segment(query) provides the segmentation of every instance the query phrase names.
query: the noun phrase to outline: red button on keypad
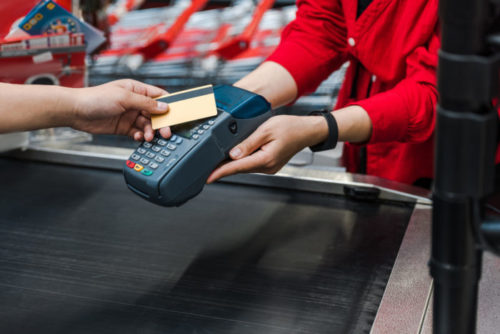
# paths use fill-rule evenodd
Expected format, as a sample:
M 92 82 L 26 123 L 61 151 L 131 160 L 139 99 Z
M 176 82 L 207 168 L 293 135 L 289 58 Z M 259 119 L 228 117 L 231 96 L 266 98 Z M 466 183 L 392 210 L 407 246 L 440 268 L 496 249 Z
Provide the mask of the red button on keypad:
M 128 161 L 127 159 L 126 164 L 129 168 L 134 168 L 136 164 L 133 162 L 129 160 Z

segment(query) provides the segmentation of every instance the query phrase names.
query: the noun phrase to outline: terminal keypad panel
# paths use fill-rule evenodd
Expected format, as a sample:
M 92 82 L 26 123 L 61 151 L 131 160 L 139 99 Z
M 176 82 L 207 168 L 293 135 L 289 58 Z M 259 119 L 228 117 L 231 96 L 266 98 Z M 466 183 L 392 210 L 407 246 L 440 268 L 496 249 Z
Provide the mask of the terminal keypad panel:
M 174 133 L 170 138 L 166 139 L 162 137 L 157 133 L 151 142 L 143 142 L 135 151 L 126 162 L 126 166 L 130 169 L 147 177 L 153 176 L 157 172 L 164 172 L 174 165 L 181 156 L 192 148 L 203 136 L 207 134 L 210 129 L 215 123 L 215 117 L 199 122 L 191 122 L 186 125 L 171 128 Z

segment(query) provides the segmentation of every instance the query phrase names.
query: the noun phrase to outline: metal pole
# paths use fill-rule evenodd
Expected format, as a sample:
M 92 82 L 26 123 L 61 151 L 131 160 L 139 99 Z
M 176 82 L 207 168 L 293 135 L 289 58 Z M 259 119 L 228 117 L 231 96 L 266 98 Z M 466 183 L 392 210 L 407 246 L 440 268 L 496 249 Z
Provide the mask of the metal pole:
M 435 283 L 434 298 L 433 332 L 441 334 L 470 334 L 476 332 L 477 295 L 481 269 L 482 252 L 475 242 L 476 233 L 475 228 L 482 219 L 482 202 L 487 195 L 493 192 L 494 158 L 496 143 L 496 112 L 492 106 L 492 88 L 488 79 L 491 75 L 489 65 L 483 56 L 485 50 L 486 30 L 485 25 L 488 7 L 488 0 L 440 0 L 440 17 L 442 46 L 439 57 L 438 78 L 439 101 L 436 134 L 435 169 L 435 184 L 433 192 L 433 206 L 432 253 L 430 268 Z

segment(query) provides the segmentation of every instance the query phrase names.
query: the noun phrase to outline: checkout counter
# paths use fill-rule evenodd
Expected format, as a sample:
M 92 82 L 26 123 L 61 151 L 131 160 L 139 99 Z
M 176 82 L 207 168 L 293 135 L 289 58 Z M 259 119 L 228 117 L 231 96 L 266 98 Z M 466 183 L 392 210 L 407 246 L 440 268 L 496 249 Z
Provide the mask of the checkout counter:
M 427 191 L 371 177 L 317 169 L 286 166 L 276 175 L 236 175 L 206 187 L 200 195 L 178 208 L 165 208 L 149 203 L 128 190 L 122 175 L 123 164 L 137 144 L 110 137 L 95 137 L 93 141 L 80 143 L 47 142 L 4 153 L 0 161 L 0 333 L 26 334 L 31 333 L 159 333 L 180 334 L 203 333 L 267 333 L 431 333 L 432 284 L 427 265 L 430 254 L 431 203 Z M 500 325 L 500 260 L 486 255 L 479 301 L 478 333 L 497 333 Z M 378 198 L 362 198 L 366 191 Z

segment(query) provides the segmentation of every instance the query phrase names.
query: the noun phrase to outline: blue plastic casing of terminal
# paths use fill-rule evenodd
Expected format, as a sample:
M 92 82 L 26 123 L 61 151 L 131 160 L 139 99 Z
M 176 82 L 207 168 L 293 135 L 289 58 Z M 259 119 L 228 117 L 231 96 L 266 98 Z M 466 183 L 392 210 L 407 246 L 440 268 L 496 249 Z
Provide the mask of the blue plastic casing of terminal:
M 127 185 L 133 192 L 154 203 L 165 206 L 179 206 L 201 192 L 209 175 L 220 163 L 228 158 L 228 154 L 231 149 L 250 135 L 261 124 L 273 115 L 270 104 L 261 96 L 233 86 L 221 85 L 214 87 L 214 92 L 218 113 L 215 117 L 195 122 L 173 129 L 173 134 L 168 140 L 161 138 L 158 134 L 151 143 L 145 142 L 138 147 L 126 162 L 124 169 L 124 175 Z

